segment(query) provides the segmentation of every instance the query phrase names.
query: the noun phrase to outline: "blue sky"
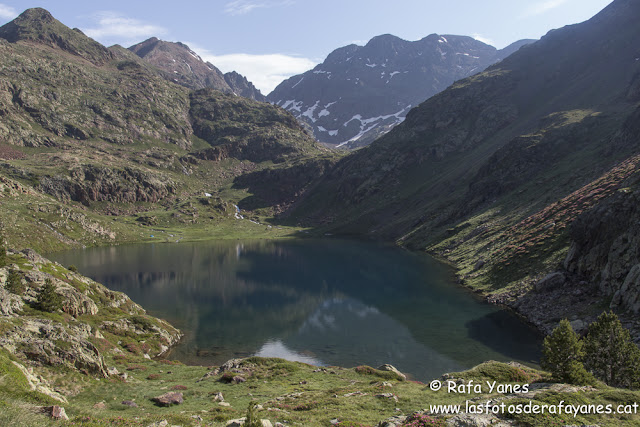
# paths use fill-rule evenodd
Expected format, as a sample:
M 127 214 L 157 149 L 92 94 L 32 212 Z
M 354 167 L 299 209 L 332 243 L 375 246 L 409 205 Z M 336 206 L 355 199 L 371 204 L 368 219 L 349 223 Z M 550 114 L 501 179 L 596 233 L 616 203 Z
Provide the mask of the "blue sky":
M 304 72 L 323 60 L 334 49 L 351 43 L 364 44 L 373 36 L 389 33 L 407 40 L 418 40 L 432 33 L 468 35 L 500 48 L 522 38 L 539 38 L 551 29 L 587 20 L 609 4 L 611 0 L 308 0 L 244 0 L 174 1 L 112 0 L 108 2 L 68 0 L 0 0 L 0 24 L 6 23 L 28 7 L 44 7 L 67 26 L 79 28 L 104 45 L 120 44 L 126 47 L 154 36 L 164 40 L 184 42 L 224 72 L 235 70 L 247 76 L 266 95 L 284 78 Z

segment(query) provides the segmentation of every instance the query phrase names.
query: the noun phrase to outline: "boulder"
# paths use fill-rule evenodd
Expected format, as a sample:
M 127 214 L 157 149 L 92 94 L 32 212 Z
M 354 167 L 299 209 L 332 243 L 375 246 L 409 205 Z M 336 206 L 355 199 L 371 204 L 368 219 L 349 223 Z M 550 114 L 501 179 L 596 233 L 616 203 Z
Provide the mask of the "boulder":
M 182 404 L 184 402 L 183 393 L 181 392 L 169 392 L 151 399 L 154 402 L 159 406 L 165 406 L 165 407 L 169 406 Z
M 402 380 L 406 380 L 406 375 L 402 373 L 393 366 L 389 364 L 385 364 L 380 366 L 376 369 L 383 371 L 387 371 L 395 373 L 398 377 L 404 379 Z
M 560 272 L 555 272 L 549 274 L 535 284 L 534 287 L 536 291 L 541 292 L 553 290 L 558 288 L 562 286 L 566 282 L 566 278 L 564 274 Z

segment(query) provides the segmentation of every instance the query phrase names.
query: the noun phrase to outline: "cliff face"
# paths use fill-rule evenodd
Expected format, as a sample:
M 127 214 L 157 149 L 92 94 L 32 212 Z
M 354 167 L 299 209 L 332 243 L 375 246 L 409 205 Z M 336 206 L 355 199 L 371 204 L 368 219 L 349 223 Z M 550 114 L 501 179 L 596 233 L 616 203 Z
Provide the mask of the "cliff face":
M 577 219 L 573 225 L 571 232 L 572 242 L 564 266 L 566 270 L 583 278 L 605 295 L 611 297 L 611 308 L 619 308 L 632 311 L 636 315 L 640 311 L 640 177 L 636 175 L 611 197 Z

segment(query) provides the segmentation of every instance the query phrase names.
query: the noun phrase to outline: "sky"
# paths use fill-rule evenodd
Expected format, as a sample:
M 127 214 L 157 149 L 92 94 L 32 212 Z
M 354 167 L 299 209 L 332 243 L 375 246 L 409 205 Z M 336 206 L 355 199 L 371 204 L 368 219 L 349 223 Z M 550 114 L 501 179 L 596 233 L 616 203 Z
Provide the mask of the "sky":
M 106 46 L 117 44 L 127 47 L 154 36 L 166 41 L 179 41 L 188 45 L 205 60 L 211 62 L 223 72 L 236 71 L 244 75 L 266 95 L 283 80 L 311 69 L 335 49 L 352 43 L 363 45 L 376 35 L 391 34 L 413 42 L 433 33 L 442 34 L 468 35 L 500 49 L 523 38 L 538 39 L 552 29 L 585 21 L 610 4 L 611 0 L 301 0 L 239 0 L 177 1 L 113 0 L 108 1 L 54 0 L 0 0 L 0 25 L 10 21 L 27 8 L 42 7 L 67 26 L 80 28 L 83 32 Z

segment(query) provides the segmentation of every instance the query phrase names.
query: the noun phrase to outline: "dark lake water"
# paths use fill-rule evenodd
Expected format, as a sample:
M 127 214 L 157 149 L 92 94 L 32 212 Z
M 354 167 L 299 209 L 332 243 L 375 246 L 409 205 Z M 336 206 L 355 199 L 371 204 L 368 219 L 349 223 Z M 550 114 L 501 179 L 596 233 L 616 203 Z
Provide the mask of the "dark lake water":
M 151 314 L 165 319 L 186 332 L 185 340 L 167 356 L 189 364 L 218 365 L 231 358 L 253 355 L 279 357 L 319 365 L 335 365 L 349 367 L 366 364 L 375 367 L 387 362 L 420 380 L 428 380 L 447 372 L 465 369 L 486 360 L 538 362 L 541 339 L 537 333 L 511 313 L 482 302 L 466 290 L 452 284 L 451 272 L 428 256 L 374 243 L 337 240 L 227 241 L 139 245 L 84 249 L 55 254 L 51 258 L 66 266 L 74 265 L 84 274 L 114 290 L 125 292 Z

